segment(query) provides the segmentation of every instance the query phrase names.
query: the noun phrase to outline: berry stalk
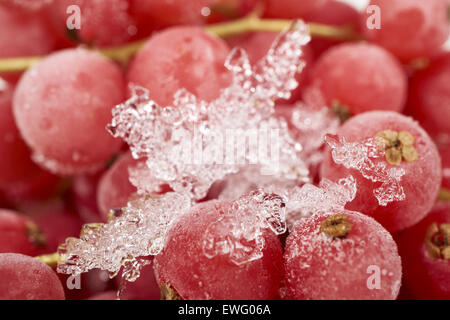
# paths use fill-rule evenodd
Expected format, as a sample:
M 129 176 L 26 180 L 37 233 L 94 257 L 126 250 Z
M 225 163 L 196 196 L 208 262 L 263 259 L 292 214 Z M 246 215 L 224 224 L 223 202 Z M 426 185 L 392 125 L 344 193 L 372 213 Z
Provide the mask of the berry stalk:
M 217 36 L 224 38 L 249 32 L 260 31 L 265 31 L 280 32 L 288 28 L 291 24 L 293 20 L 281 19 L 261 19 L 252 14 L 248 16 L 234 21 L 205 26 L 205 30 Z M 312 37 L 320 37 L 348 41 L 361 39 L 361 37 L 350 28 L 344 27 L 337 27 L 321 24 L 313 23 L 309 23 L 310 32 Z M 97 50 L 103 55 L 124 65 L 128 63 L 131 57 L 138 52 L 147 39 L 145 39 L 129 43 L 122 46 L 108 48 Z M 24 71 L 39 61 L 43 57 L 37 56 L 32 57 L 21 57 L 0 59 L 0 73 L 14 73 Z

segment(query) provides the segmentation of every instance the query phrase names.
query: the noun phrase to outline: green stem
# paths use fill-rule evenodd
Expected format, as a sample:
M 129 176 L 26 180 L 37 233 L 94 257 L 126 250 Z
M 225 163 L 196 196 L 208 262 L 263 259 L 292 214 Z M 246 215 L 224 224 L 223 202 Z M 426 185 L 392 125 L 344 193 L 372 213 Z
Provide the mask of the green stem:
M 252 14 L 248 16 L 237 20 L 205 26 L 205 30 L 210 33 L 220 37 L 224 38 L 249 32 L 261 31 L 280 32 L 286 30 L 291 24 L 293 20 L 273 19 L 262 19 Z M 312 37 L 319 37 L 347 41 L 362 39 L 351 28 L 345 27 L 337 27 L 326 25 L 313 23 L 309 23 L 310 32 Z M 146 39 L 126 44 L 122 46 L 101 49 L 97 49 L 97 51 L 107 57 L 124 65 L 126 65 L 129 61 L 142 47 Z M 32 57 L 21 57 L 0 59 L 0 73 L 14 73 L 23 72 L 42 59 L 44 57 L 38 56 Z

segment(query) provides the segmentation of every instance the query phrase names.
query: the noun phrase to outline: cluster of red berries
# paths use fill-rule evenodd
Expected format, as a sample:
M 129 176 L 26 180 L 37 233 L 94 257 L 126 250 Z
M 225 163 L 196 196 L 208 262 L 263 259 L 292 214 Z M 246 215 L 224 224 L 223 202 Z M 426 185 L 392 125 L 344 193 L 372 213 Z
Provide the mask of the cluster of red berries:
M 127 84 L 136 84 L 149 90 L 154 101 L 161 105 L 170 105 L 176 92 L 183 87 L 201 99 L 211 101 L 231 82 L 232 76 L 224 65 L 231 48 L 237 46 L 245 49 L 252 64 L 266 54 L 277 34 L 270 32 L 253 32 L 221 39 L 204 30 L 204 26 L 238 19 L 255 10 L 265 19 L 302 19 L 335 27 L 350 27 L 365 40 L 351 42 L 315 37 L 304 49 L 305 70 L 296 77 L 299 84 L 289 100 L 277 101 L 279 107 L 286 108 L 300 101 L 313 108 L 327 106 L 343 120 L 337 134 L 350 142 L 363 142 L 371 138 L 383 140 L 383 156 L 374 160 L 374 165 L 383 164 L 389 170 L 402 170 L 401 184 L 405 199 L 382 204 L 372 194 L 382 183 L 368 179 L 359 171 L 336 164 L 328 147 L 314 181 L 324 178 L 334 181 L 353 175 L 357 188 L 356 197 L 342 210 L 329 210 L 298 220 L 286 234 L 278 236 L 270 232 L 263 233 L 262 258 L 238 265 L 223 256 L 207 257 L 203 251 L 204 231 L 231 209 L 230 202 L 207 197 L 176 221 L 169 231 L 165 247 L 142 271 L 139 280 L 125 285 L 120 299 L 159 299 L 160 293 L 168 299 L 450 299 L 450 205 L 444 202 L 450 195 L 450 55 L 443 46 L 450 33 L 447 0 L 371 0 L 369 5 L 379 7 L 381 28 L 369 28 L 367 23 L 374 11 L 360 11 L 337 0 L 151 0 L 34 0 L 0 0 L 0 209 L 0 251 L 0 299 L 115 299 L 120 280 L 111 281 L 106 273 L 96 270 L 82 275 L 78 289 L 69 286 L 79 280 L 58 273 L 34 256 L 53 253 L 66 238 L 77 236 L 84 223 L 107 222 L 111 209 L 123 207 L 138 194 L 129 179 L 129 170 L 146 159 L 135 160 L 127 146 L 110 135 L 105 128 L 112 118 L 111 109 L 128 98 Z M 120 65 L 91 49 L 120 46 L 145 38 L 149 38 L 129 63 Z M 46 56 L 22 74 L 7 72 L 7 58 Z M 80 7 L 83 19 L 81 30 L 70 30 L 66 28 L 67 8 L 70 4 Z

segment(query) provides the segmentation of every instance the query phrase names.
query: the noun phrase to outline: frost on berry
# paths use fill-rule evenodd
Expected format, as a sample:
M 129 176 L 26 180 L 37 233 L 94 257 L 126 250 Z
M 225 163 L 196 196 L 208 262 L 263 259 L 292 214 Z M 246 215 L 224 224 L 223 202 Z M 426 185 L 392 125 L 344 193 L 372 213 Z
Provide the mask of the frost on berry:
M 246 52 L 240 49 L 234 49 L 226 61 L 226 66 L 233 76 L 232 85 L 222 90 L 218 98 L 210 102 L 202 101 L 184 89 L 177 91 L 172 106 L 163 107 L 151 100 L 151 93 L 141 88 L 135 88 L 133 96 L 125 103 L 115 107 L 113 111 L 113 119 L 109 129 L 112 135 L 124 139 L 129 145 L 134 158 L 147 158 L 146 167 L 141 166 L 131 173 L 132 181 L 141 193 L 156 192 L 162 183 L 168 183 L 175 192 L 186 193 L 195 199 L 203 198 L 213 183 L 229 174 L 237 173 L 241 168 L 250 164 L 258 166 L 262 173 L 293 180 L 304 176 L 307 171 L 303 162 L 298 160 L 302 146 L 291 139 L 285 121 L 274 117 L 274 101 L 280 98 L 288 99 L 291 91 L 298 85 L 294 76 L 305 66 L 302 57 L 302 48 L 310 39 L 308 29 L 304 23 L 298 22 L 276 40 L 266 56 L 251 68 Z M 241 138 L 248 133 L 254 133 L 258 140 L 256 149 L 247 144 L 243 147 L 245 152 L 229 152 L 228 147 L 241 141 L 230 141 L 229 136 Z
M 379 138 L 371 138 L 361 142 L 347 142 L 345 138 L 334 135 L 326 135 L 326 141 L 328 145 L 332 150 L 332 157 L 334 162 L 344 166 L 349 169 L 354 169 L 360 172 L 363 177 L 373 182 L 381 182 L 381 186 L 373 190 L 375 196 L 381 206 L 385 206 L 389 203 L 395 201 L 401 201 L 406 198 L 403 187 L 400 184 L 402 176 L 406 174 L 403 168 L 388 168 L 384 161 L 374 162 L 373 159 L 379 159 L 385 157 L 384 145 L 384 141 L 378 141 Z
M 312 184 L 306 184 L 301 187 L 296 187 L 291 189 L 287 189 L 283 194 L 287 201 L 286 216 L 288 225 L 292 227 L 297 220 L 313 215 L 320 212 L 326 212 L 332 210 L 343 210 L 346 204 L 354 199 L 356 194 L 356 183 L 353 176 L 349 176 L 336 182 L 331 181 L 327 179 L 322 179 L 318 187 Z
M 219 255 L 228 255 L 231 261 L 238 265 L 258 259 L 262 257 L 262 251 L 264 247 L 264 239 L 263 235 L 264 229 L 269 229 L 276 234 L 283 234 L 286 230 L 285 209 L 286 205 L 282 197 L 275 194 L 270 194 L 266 193 L 261 190 L 257 190 L 236 200 L 226 214 L 216 222 L 212 223 L 207 229 L 204 237 L 203 250 L 204 254 L 209 258 Z
M 121 209 L 115 213 L 116 218 L 105 224 L 89 224 L 84 226 L 79 239 L 70 238 L 57 250 L 65 264 L 58 265 L 58 272 L 73 274 L 78 274 L 97 268 L 109 271 L 112 275 L 116 275 L 124 265 L 124 276 L 126 280 L 132 281 L 138 277 L 140 268 L 148 261 L 138 258 L 158 254 L 163 248 L 168 230 L 177 217 L 187 211 L 191 205 L 191 201 L 189 197 L 175 193 L 168 193 L 164 195 L 152 195 L 130 202 L 127 207 Z

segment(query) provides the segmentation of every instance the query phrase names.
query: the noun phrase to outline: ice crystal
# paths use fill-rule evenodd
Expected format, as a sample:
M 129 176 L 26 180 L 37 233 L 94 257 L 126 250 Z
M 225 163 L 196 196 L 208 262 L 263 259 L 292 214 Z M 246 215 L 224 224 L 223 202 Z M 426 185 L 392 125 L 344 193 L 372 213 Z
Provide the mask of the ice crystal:
M 326 135 L 326 142 L 332 150 L 332 157 L 334 162 L 344 166 L 349 169 L 354 169 L 360 172 L 363 177 L 373 182 L 381 182 L 381 186 L 373 190 L 374 195 L 381 206 L 385 206 L 389 203 L 395 201 L 403 201 L 406 197 L 403 188 L 400 183 L 402 177 L 405 173 L 404 169 L 400 168 L 388 168 L 386 162 L 382 161 L 374 161 L 374 159 L 379 159 L 384 157 L 384 153 L 379 142 L 374 138 L 370 138 L 362 142 L 347 142 L 345 138 L 334 135 Z
M 288 98 L 291 92 L 297 85 L 295 74 L 303 68 L 302 48 L 310 39 L 307 26 L 301 22 L 297 22 L 276 40 L 266 56 L 255 66 L 251 67 L 246 53 L 241 49 L 233 49 L 225 64 L 234 77 L 229 87 L 223 89 L 219 97 L 211 102 L 200 101 L 186 90 L 181 90 L 176 93 L 172 106 L 162 107 L 150 99 L 149 92 L 141 88 L 136 88 L 133 96 L 125 103 L 115 107 L 113 111 L 113 119 L 109 129 L 113 136 L 122 138 L 128 143 L 135 158 L 147 158 L 146 167 L 141 167 L 132 172 L 132 181 L 142 193 L 155 192 L 162 183 L 168 183 L 174 191 L 188 194 L 195 199 L 203 198 L 213 183 L 229 174 L 237 173 L 241 168 L 250 164 L 259 166 L 262 174 L 268 174 L 294 180 L 304 175 L 306 167 L 299 157 L 301 145 L 292 140 L 289 134 L 286 122 L 273 116 L 275 99 Z
M 121 266 L 125 267 L 124 276 L 131 280 L 137 277 L 140 267 L 145 261 L 138 258 L 158 254 L 162 249 L 165 243 L 167 231 L 175 220 L 189 209 L 191 205 L 191 199 L 185 195 L 174 193 L 168 193 L 164 195 L 149 195 L 140 199 L 130 202 L 127 207 L 115 212 L 116 218 L 106 224 L 92 224 L 84 225 L 79 239 L 69 237 L 64 244 L 57 250 L 65 263 L 58 266 L 58 271 L 64 273 L 77 274 L 97 268 L 109 271 L 113 275 L 120 271 Z

